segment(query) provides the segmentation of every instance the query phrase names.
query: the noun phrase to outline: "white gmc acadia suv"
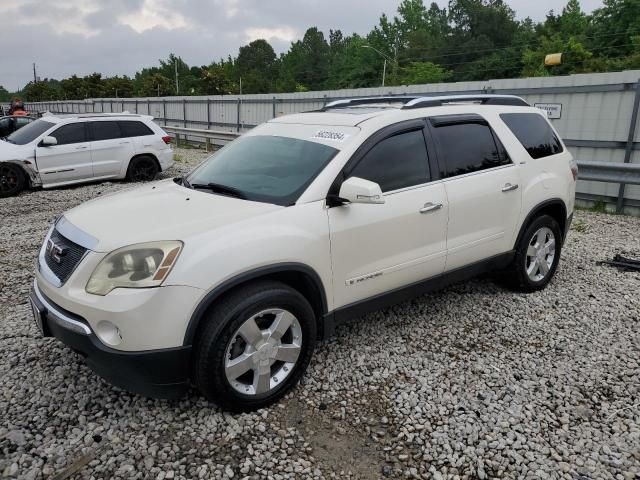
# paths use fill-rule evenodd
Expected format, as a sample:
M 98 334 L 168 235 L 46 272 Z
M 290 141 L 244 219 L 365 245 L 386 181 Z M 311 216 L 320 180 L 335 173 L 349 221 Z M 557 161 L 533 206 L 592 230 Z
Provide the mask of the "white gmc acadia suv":
M 111 179 L 128 179 L 132 181 L 151 181 L 159 171 L 165 170 L 173 164 L 173 153 L 169 144 L 170 138 L 160 127 L 153 122 L 151 116 L 118 113 L 114 114 L 76 114 L 60 116 L 47 115 L 19 129 L 0 142 L 0 198 L 16 195 L 26 187 L 37 187 L 50 188 L 79 183 Z
M 385 97 L 336 101 L 317 111 L 276 118 L 256 128 L 217 152 L 190 174 L 90 201 L 65 213 L 52 226 L 40 251 L 36 276 L 30 297 L 36 321 L 45 336 L 54 336 L 84 356 L 90 367 L 113 384 L 142 395 L 177 398 L 193 384 L 209 399 L 230 410 L 250 410 L 270 404 L 290 390 L 305 371 L 317 340 L 329 336 L 337 323 L 489 270 L 503 270 L 514 288 L 528 293 L 546 287 L 556 270 L 574 206 L 577 166 L 542 112 L 517 97 L 482 95 L 447 97 Z

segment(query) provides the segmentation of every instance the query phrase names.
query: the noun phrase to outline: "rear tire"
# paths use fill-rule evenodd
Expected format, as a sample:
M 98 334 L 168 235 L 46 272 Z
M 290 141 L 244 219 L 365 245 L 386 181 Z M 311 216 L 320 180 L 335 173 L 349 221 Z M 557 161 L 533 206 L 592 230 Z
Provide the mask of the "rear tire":
M 26 179 L 24 171 L 18 166 L 11 163 L 0 163 L 0 198 L 4 198 L 14 196 L 21 192 L 24 188 L 26 183 Z
M 542 215 L 531 222 L 524 232 L 516 248 L 516 254 L 512 264 L 507 268 L 505 283 L 511 289 L 522 292 L 533 292 L 545 288 L 552 278 L 558 266 L 562 248 L 562 234 L 558 222 L 552 217 L 548 215 Z
M 127 180 L 133 182 L 145 182 L 154 180 L 159 171 L 159 168 L 156 160 L 152 157 L 148 155 L 142 155 L 131 159 L 127 172 Z
M 310 361 L 316 341 L 316 324 L 315 315 L 308 301 L 297 291 L 282 283 L 273 281 L 260 281 L 241 288 L 222 298 L 213 308 L 195 342 L 193 371 L 195 384 L 204 396 L 226 410 L 235 411 L 251 411 L 273 404 L 293 388 L 305 371 Z

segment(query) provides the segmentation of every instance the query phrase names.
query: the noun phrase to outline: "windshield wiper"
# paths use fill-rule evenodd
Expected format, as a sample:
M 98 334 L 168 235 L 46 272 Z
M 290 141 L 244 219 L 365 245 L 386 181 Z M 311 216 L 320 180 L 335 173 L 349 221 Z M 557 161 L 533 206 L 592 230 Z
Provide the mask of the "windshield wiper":
M 211 182 L 207 184 L 190 184 L 191 188 L 196 189 L 207 189 L 213 192 L 236 197 L 236 198 L 245 199 L 247 198 L 245 194 L 240 190 L 236 188 Z

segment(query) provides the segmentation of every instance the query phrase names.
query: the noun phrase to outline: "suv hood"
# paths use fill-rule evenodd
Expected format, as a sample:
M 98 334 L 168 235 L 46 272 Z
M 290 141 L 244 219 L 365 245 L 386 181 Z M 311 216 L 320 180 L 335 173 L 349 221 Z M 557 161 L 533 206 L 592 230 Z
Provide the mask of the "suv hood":
M 17 145 L 7 142 L 3 140 L 0 140 L 0 161 L 15 160 L 19 160 L 30 159 L 34 157 L 34 147 L 28 144 L 24 145 Z
M 189 237 L 242 221 L 249 218 L 285 208 L 277 205 L 243 200 L 199 190 L 192 190 L 181 186 L 170 180 L 163 181 L 124 191 L 89 201 L 65 213 L 65 220 L 95 239 L 97 243 L 91 250 L 102 252 L 109 252 L 120 247 L 143 242 L 165 240 L 182 240 L 186 242 Z

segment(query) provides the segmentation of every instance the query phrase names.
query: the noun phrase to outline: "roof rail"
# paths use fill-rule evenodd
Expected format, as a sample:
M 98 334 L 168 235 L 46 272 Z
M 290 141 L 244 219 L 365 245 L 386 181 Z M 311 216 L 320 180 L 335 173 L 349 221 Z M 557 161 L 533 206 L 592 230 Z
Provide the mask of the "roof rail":
M 330 102 L 323 107 L 320 111 L 325 111 L 331 108 L 345 108 L 353 106 L 383 103 L 401 103 L 405 104 L 417 98 L 414 96 L 380 96 L 376 97 L 366 97 L 346 99 L 337 100 Z
M 530 106 L 526 101 L 519 97 L 511 95 L 500 95 L 484 94 L 482 95 L 459 95 L 441 96 L 423 97 L 415 98 L 405 103 L 402 109 L 410 109 L 430 107 L 440 106 L 448 104 L 463 103 L 479 103 L 485 105 L 498 105 L 521 106 Z

